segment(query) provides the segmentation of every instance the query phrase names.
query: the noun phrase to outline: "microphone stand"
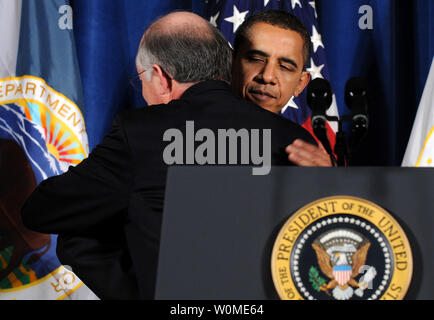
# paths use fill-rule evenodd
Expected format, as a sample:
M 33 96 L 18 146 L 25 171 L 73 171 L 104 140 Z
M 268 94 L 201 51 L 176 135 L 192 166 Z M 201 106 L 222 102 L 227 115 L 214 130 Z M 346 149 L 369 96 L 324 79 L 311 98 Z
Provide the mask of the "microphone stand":
M 335 146 L 334 151 L 337 156 L 337 166 L 345 166 L 348 162 L 348 154 L 347 143 L 345 135 L 345 133 L 342 129 L 342 121 L 338 121 L 338 131 L 336 134 L 336 142 Z
M 352 116 L 348 115 L 345 115 L 340 118 L 335 116 L 331 116 L 325 115 L 327 121 L 332 122 L 338 122 L 338 130 L 336 134 L 336 142 L 335 146 L 334 151 L 337 157 L 337 166 L 348 166 L 350 161 L 350 157 L 347 139 L 342 125 L 346 121 L 352 121 Z

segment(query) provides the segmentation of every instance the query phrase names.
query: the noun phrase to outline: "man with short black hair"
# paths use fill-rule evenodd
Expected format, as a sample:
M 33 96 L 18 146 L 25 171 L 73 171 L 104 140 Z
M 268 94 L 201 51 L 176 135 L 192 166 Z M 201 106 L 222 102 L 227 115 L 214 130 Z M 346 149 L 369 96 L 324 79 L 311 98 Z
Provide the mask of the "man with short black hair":
M 234 41 L 234 54 L 232 72 L 232 88 L 242 97 L 274 113 L 279 113 L 293 96 L 297 97 L 309 83 L 310 75 L 306 69 L 310 60 L 312 46 L 309 33 L 297 17 L 290 13 L 280 10 L 270 9 L 258 12 L 248 17 L 238 29 Z M 301 140 L 297 140 L 286 148 L 290 161 L 301 166 L 331 166 L 331 158 L 320 144 L 319 148 Z
M 191 13 L 177 12 L 163 17 L 152 24 L 143 36 L 137 56 L 137 77 L 144 99 L 152 106 L 135 110 L 130 110 L 116 117 L 112 130 L 84 161 L 61 176 L 51 178 L 42 182 L 27 201 L 22 211 L 23 222 L 30 229 L 45 233 L 59 234 L 57 253 L 62 263 L 70 266 L 91 290 L 102 299 L 130 299 L 137 298 L 152 299 L 154 294 L 166 178 L 168 168 L 163 157 L 166 144 L 163 140 L 167 130 L 177 130 L 186 134 L 186 121 L 193 121 L 197 129 L 203 128 L 216 132 L 222 129 L 250 129 L 271 130 L 270 155 L 273 164 L 288 165 L 284 147 L 293 141 L 300 138 L 310 143 L 316 143 L 311 135 L 301 127 L 289 121 L 235 95 L 229 84 L 232 51 L 223 36 L 205 20 Z M 182 158 L 188 155 L 184 149 Z

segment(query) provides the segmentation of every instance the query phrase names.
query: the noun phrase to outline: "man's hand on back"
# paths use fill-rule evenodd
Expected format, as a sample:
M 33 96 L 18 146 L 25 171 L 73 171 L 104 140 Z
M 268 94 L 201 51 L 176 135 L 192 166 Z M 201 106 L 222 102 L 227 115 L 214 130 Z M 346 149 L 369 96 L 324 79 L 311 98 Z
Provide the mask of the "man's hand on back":
M 288 159 L 295 164 L 299 166 L 310 167 L 329 167 L 333 166 L 331 159 L 329 155 L 321 144 L 317 147 L 309 143 L 303 141 L 299 139 L 297 139 L 285 149 L 288 155 Z

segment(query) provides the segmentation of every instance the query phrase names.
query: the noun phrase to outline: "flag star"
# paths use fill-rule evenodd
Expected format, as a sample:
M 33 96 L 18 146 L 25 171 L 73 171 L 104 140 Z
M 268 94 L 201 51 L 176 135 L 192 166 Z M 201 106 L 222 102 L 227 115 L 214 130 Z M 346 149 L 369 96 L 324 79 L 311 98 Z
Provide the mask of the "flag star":
M 244 22 L 245 18 L 249 11 L 245 11 L 240 13 L 235 5 L 232 7 L 234 8 L 232 17 L 225 18 L 224 20 L 229 22 L 233 23 L 233 33 L 237 32 L 236 31 L 243 22 Z
M 219 16 L 220 12 L 216 12 L 218 13 L 214 16 L 211 16 L 210 21 L 210 22 L 213 26 L 217 27 L 217 20 Z
M 264 6 L 265 8 L 268 4 L 270 0 L 264 0 Z
M 311 80 L 315 79 L 316 78 L 323 78 L 321 72 L 325 65 L 316 66 L 312 58 L 311 61 L 311 67 L 306 70 L 309 71 L 311 75 Z
M 312 35 L 311 40 L 313 44 L 314 48 L 314 52 L 316 52 L 319 46 L 323 47 L 324 48 L 321 35 L 318 33 L 314 25 L 313 26 Z
M 302 6 L 300 2 L 300 0 L 291 0 L 292 8 L 294 10 L 296 5 L 298 4 L 301 9 L 302 7 Z
M 313 7 L 315 16 L 315 18 L 317 18 L 317 14 L 315 1 L 312 1 L 308 3 Z
M 282 107 L 281 113 L 283 114 L 287 109 L 289 107 L 296 109 L 300 109 L 299 108 L 295 102 L 294 99 L 294 98 L 293 96 L 283 108 Z

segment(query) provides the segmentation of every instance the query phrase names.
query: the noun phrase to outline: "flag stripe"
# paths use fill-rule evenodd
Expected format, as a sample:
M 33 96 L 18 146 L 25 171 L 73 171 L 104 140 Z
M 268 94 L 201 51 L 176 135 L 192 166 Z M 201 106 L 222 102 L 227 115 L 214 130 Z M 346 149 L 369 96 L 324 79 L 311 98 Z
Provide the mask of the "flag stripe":
M 2 36 L 0 48 L 0 78 L 3 78 L 11 76 L 15 76 L 15 70 L 17 62 L 19 40 L 21 15 L 22 0 L 16 0 L 12 1 L 8 0 L 0 0 L 0 30 L 2 30 Z

